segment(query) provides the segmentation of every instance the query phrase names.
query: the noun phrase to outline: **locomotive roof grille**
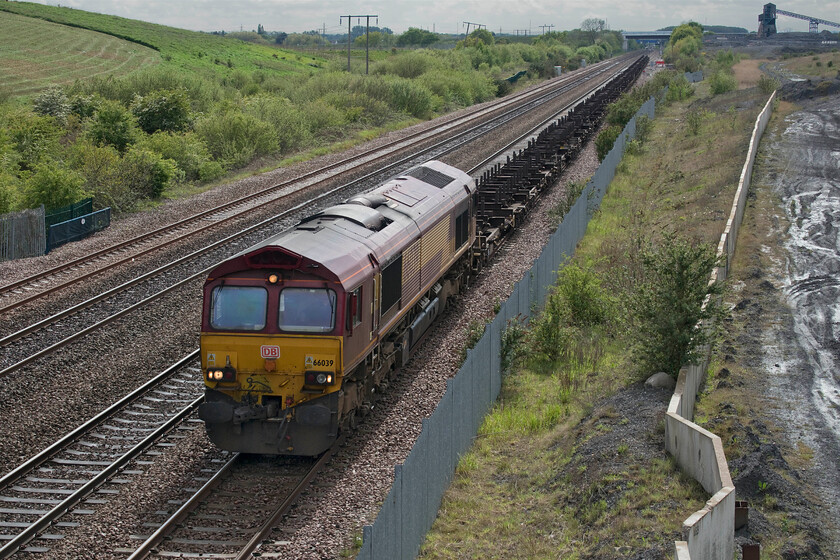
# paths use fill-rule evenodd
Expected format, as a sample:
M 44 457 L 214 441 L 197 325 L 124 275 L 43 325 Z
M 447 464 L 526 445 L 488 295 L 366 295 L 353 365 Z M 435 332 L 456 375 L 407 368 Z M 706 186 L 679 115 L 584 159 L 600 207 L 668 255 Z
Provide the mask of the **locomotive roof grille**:
M 302 257 L 290 251 L 280 248 L 264 248 L 253 254 L 246 257 L 248 265 L 252 268 L 265 268 L 296 269 L 301 265 Z
M 405 175 L 413 177 L 438 188 L 442 188 L 446 186 L 450 183 L 455 180 L 455 178 L 433 169 L 423 166 L 415 168 L 405 173 Z

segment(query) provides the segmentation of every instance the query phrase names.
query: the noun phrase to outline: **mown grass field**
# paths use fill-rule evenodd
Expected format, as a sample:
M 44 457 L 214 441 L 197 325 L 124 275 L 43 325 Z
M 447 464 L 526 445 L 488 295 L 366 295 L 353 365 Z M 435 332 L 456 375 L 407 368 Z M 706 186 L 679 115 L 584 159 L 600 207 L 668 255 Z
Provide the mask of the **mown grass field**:
M 112 75 L 117 77 L 161 62 L 160 54 L 154 49 L 94 31 L 83 30 L 6 12 L 0 12 L 0 72 L 3 76 L 1 87 L 6 95 L 15 97 L 35 93 L 53 84 L 62 85 L 72 84 L 76 80 L 82 80 L 101 75 Z
M 7 65 L 7 59 L 20 60 L 18 49 L 25 49 L 22 54 L 35 62 L 28 74 L 39 83 L 56 83 L 40 72 L 54 60 L 62 60 L 67 47 L 78 49 L 80 58 L 102 50 L 102 40 L 107 42 L 106 53 L 98 56 L 110 61 L 113 50 L 115 60 L 134 50 L 139 58 L 148 57 L 149 62 L 123 68 L 116 60 L 113 65 L 117 75 L 122 75 L 157 60 L 165 66 L 191 73 L 232 75 L 237 70 L 249 72 L 262 69 L 283 73 L 308 72 L 323 65 L 323 59 L 316 56 L 296 53 L 273 46 L 253 44 L 206 33 L 195 32 L 141 21 L 77 10 L 24 2 L 1 2 L 0 8 L 0 65 Z M 75 77 L 86 78 L 81 58 Z M 99 33 L 112 37 L 112 44 Z M 95 66 L 99 60 L 90 60 Z
M 637 383 L 652 372 L 637 371 L 630 350 L 639 334 L 626 326 L 612 325 L 584 336 L 570 358 L 543 369 L 529 360 L 506 377 L 498 405 L 486 419 L 472 450 L 463 457 L 420 556 L 425 559 L 484 558 L 617 558 L 669 556 L 683 521 L 710 497 L 662 451 L 663 425 L 639 426 L 631 404 L 641 391 Z M 643 146 L 635 146 L 626 155 L 572 262 L 595 270 L 611 298 L 629 298 L 628 275 L 639 246 L 662 240 L 667 231 L 700 243 L 716 244 L 732 201 L 755 118 L 766 97 L 755 88 L 711 97 L 708 84 L 699 84 L 692 99 L 659 107 L 649 139 Z M 642 441 L 655 442 L 652 454 L 638 453 Z

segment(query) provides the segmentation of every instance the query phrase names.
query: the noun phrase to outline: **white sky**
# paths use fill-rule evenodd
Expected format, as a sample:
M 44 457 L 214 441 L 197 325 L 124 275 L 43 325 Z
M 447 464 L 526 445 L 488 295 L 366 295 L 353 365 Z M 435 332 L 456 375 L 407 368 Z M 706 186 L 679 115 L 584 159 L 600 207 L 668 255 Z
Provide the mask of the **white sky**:
M 595 17 L 606 20 L 610 30 L 647 31 L 695 20 L 701 24 L 739 26 L 754 32 L 757 28 L 757 18 L 766 0 L 744 1 L 703 0 L 588 0 L 584 2 L 565 0 L 358 0 L 354 1 L 316 0 L 33 0 L 40 3 L 65 6 L 188 29 L 205 31 L 222 30 L 228 31 L 253 30 L 261 23 L 267 31 L 299 32 L 326 27 L 326 33 L 339 33 L 347 29 L 347 18 L 338 24 L 341 15 L 378 15 L 378 23 L 372 18 L 370 24 L 390 28 L 397 34 L 411 26 L 443 33 L 463 33 L 466 29 L 464 22 L 480 23 L 495 32 L 540 34 L 544 29 L 556 31 L 577 28 L 585 18 Z M 798 0 L 780 0 L 775 3 L 779 9 L 840 23 L 840 1 Z M 777 21 L 778 31 L 807 31 L 809 22 L 780 15 Z M 840 28 L 820 26 L 820 30 L 840 31 Z M 351 25 L 358 25 L 355 17 Z

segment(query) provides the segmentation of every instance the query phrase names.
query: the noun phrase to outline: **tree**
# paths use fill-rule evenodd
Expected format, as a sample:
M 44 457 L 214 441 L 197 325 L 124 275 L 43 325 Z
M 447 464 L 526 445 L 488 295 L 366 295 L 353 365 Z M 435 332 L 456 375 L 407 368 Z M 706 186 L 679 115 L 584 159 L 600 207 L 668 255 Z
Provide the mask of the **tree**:
M 275 39 L 275 43 L 281 46 L 288 36 L 288 34 L 284 32 L 280 32 L 276 34 Z
M 409 28 L 406 32 L 400 35 L 397 40 L 397 46 L 417 46 L 426 47 L 437 41 L 439 38 L 437 34 L 424 30 L 416 28 Z
M 632 299 L 631 315 L 636 322 L 637 341 L 634 350 L 634 355 L 643 373 L 651 373 L 663 370 L 676 378 L 681 367 L 696 360 L 699 349 L 711 340 L 711 333 L 694 327 L 701 321 L 712 325 L 713 320 L 722 316 L 723 310 L 716 297 L 709 298 L 707 305 L 702 306 L 707 297 L 721 293 L 722 287 L 719 283 L 709 284 L 709 277 L 717 262 L 714 245 L 693 244 L 672 234 L 665 234 L 659 246 L 648 245 L 640 254 L 644 272 L 644 277 Z
M 581 29 L 589 35 L 589 44 L 594 44 L 598 34 L 605 30 L 606 26 L 605 20 L 596 18 L 586 18 L 581 24 Z

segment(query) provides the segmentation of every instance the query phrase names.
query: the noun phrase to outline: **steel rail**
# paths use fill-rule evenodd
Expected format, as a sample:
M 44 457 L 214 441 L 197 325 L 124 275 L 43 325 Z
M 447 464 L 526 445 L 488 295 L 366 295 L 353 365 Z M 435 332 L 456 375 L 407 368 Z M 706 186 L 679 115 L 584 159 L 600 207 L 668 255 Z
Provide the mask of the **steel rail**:
M 204 397 L 200 396 L 176 415 L 160 426 L 146 438 L 111 464 L 37 520 L 5 544 L 0 550 L 0 559 L 8 558 L 20 549 L 73 507 L 83 500 L 131 461 L 150 447 L 161 438 L 193 413 L 203 401 Z
M 297 211 L 318 201 L 354 186 L 382 173 L 383 169 L 396 167 L 416 158 L 419 154 L 415 153 L 348 183 L 320 194 L 311 199 L 287 209 L 287 210 L 220 240 L 181 258 L 54 315 L 0 339 L 0 345 L 6 345 L 64 317 L 109 297 L 151 277 L 222 245 L 248 234 L 274 221 L 282 219 Z M 153 301 L 175 289 L 207 273 L 219 263 L 214 264 L 116 313 L 105 319 L 77 332 L 62 340 L 11 365 L 0 371 L 0 377 L 7 375 L 85 335 L 106 325 L 128 313 Z M 425 153 L 471 133 L 474 129 L 468 129 L 448 139 L 428 147 L 419 153 Z M 566 110 L 592 94 L 591 90 L 585 95 L 568 104 L 561 111 Z M 467 141 L 461 141 L 441 153 L 448 153 L 464 145 Z M 500 127 L 508 121 L 504 121 L 495 126 Z M 487 123 L 481 123 L 480 127 L 487 126 Z M 571 85 L 581 85 L 579 82 Z M 556 94 L 561 95 L 564 90 Z M 597 89 L 605 84 L 600 84 Z
M 231 472 L 236 463 L 240 460 L 241 454 L 237 453 L 223 466 L 171 516 L 130 555 L 128 560 L 139 560 L 146 557 L 152 553 L 152 549 L 163 541 L 165 537 L 172 533 L 177 527 L 214 489 L 218 487 Z
M 80 436 L 88 432 L 101 422 L 114 415 L 117 411 L 138 400 L 151 389 L 159 384 L 173 373 L 191 362 L 199 358 L 199 350 L 195 349 L 141 386 L 125 396 L 54 443 L 5 475 L 0 478 L 0 490 L 5 488 L 48 460 L 63 448 L 78 440 Z
M 419 138 L 418 143 L 440 133 L 441 129 L 450 129 L 468 124 L 473 121 L 518 103 L 527 104 L 551 92 L 559 83 L 573 82 L 582 76 L 567 75 L 557 81 L 545 84 L 536 89 L 505 98 L 491 107 L 485 107 L 458 118 L 432 130 L 419 131 L 408 136 L 368 150 L 357 155 L 325 166 L 319 170 L 306 173 L 294 179 L 290 179 L 227 203 L 196 214 L 139 236 L 102 249 L 84 257 L 78 258 L 43 272 L 0 287 L 0 295 L 74 267 L 83 265 L 104 256 L 161 236 L 190 223 L 268 195 L 273 192 L 292 185 L 357 162 L 361 159 Z M 85 274 L 82 278 L 87 278 L 137 257 L 157 250 L 170 244 L 194 235 L 211 227 L 239 217 L 243 213 L 237 213 L 180 237 L 155 246 L 114 263 L 108 267 Z M 34 299 L 61 289 L 78 280 L 77 276 L 71 281 L 55 286 L 30 297 L 1 308 L 0 313 L 14 309 Z M 361 163 L 366 165 L 378 160 L 378 157 Z M 330 175 L 317 182 L 325 181 L 335 176 Z M 405 145 L 402 150 L 409 149 L 411 145 Z M 616 61 L 604 61 L 604 65 Z

